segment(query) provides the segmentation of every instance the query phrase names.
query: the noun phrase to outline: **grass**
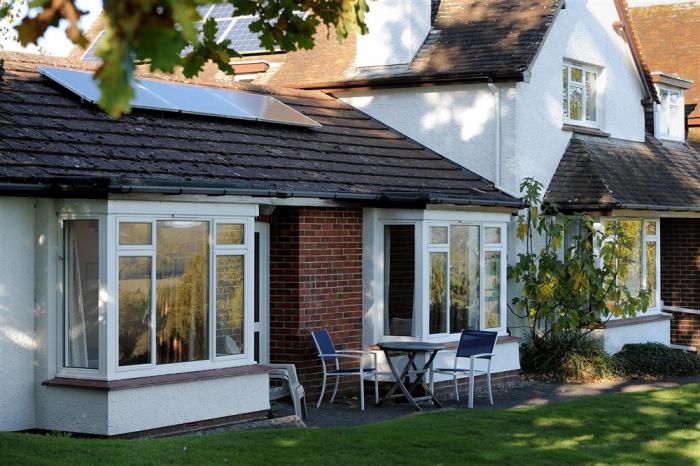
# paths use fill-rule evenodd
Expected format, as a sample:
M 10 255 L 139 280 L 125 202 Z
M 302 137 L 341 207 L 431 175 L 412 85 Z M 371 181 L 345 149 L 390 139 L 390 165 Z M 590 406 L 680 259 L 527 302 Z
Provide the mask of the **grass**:
M 169 464 L 312 464 L 333 465 L 358 464 L 613 464 L 659 464 L 700 465 L 700 383 L 676 389 L 600 396 L 565 403 L 508 410 L 459 410 L 436 412 L 361 427 L 341 428 L 266 430 L 150 440 L 97 440 L 10 433 L 0 434 L 0 464 Z

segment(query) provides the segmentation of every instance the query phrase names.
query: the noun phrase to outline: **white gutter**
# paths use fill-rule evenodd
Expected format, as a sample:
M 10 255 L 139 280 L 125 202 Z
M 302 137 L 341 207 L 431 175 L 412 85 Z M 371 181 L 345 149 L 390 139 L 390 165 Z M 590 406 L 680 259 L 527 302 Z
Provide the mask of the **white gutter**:
M 498 87 L 492 83 L 488 83 L 488 86 L 494 97 L 494 107 L 495 129 L 495 142 L 494 157 L 495 161 L 494 172 L 494 184 L 498 187 L 500 187 L 501 183 L 501 117 L 500 92 Z

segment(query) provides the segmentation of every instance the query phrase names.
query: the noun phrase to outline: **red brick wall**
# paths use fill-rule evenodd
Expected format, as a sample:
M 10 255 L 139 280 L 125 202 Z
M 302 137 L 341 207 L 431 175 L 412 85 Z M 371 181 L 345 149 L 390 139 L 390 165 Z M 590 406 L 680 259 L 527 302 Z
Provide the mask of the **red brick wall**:
M 700 310 L 700 218 L 693 219 L 661 219 L 661 291 L 664 304 L 672 306 Z
M 675 344 L 694 347 L 700 352 L 700 315 L 673 312 L 673 319 L 671 322 L 671 342 Z
M 690 309 L 700 310 L 700 219 L 661 219 L 661 294 L 665 305 Z M 688 314 L 674 313 L 674 317 L 671 323 L 671 341 L 675 344 L 700 347 L 700 316 Z
M 328 329 L 338 349 L 361 349 L 362 341 L 362 210 L 349 208 L 317 208 L 277 207 L 270 218 L 270 359 L 272 363 L 295 363 L 302 383 L 309 394 L 319 393 L 322 369 L 310 332 L 317 329 Z M 348 383 L 357 386 L 357 379 L 349 378 Z

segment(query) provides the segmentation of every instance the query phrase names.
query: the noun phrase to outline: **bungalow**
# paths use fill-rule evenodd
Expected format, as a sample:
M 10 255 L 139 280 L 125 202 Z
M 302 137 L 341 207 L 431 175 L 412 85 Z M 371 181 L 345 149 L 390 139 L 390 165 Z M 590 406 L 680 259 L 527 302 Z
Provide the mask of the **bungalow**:
M 387 335 L 397 339 L 431 335 L 448 324 L 429 319 L 429 267 L 448 256 L 471 277 L 465 306 L 454 311 L 450 321 L 498 330 L 503 336 L 494 368 L 501 378 L 518 376 L 518 343 L 506 337 L 506 228 L 522 201 L 495 188 L 493 184 L 346 104 L 321 92 L 236 84 L 224 88 L 142 78 L 132 114 L 113 121 L 93 104 L 98 93 L 89 72 L 65 60 L 6 53 L 0 88 L 0 210 L 3 220 L 0 232 L 0 430 L 42 429 L 108 435 L 221 424 L 268 411 L 268 362 L 294 362 L 308 392 L 319 392 L 321 371 L 309 331 L 327 327 L 340 347 L 358 349 Z M 464 240 L 452 250 L 436 239 L 449 229 Z
M 624 279 L 630 288 L 651 290 L 651 308 L 634 318 L 609 321 L 599 333 L 608 352 L 616 352 L 626 343 L 653 341 L 670 344 L 668 304 L 682 302 L 681 296 L 697 296 L 700 258 L 696 239 L 700 217 L 700 155 L 684 141 L 682 96 L 693 83 L 651 71 L 644 60 L 625 0 L 473 0 L 424 0 L 418 1 L 378 0 L 368 15 L 370 33 L 338 45 L 318 37 L 315 49 L 291 54 L 265 81 L 290 87 L 323 90 L 491 181 L 502 190 L 517 195 L 521 180 L 532 176 L 548 188 L 545 200 L 561 204 L 567 211 L 591 211 L 602 229 L 613 218 L 622 219 L 635 238 L 634 253 L 638 263 Z M 515 241 L 514 219 L 509 225 L 509 260 L 514 261 L 523 246 Z M 521 322 L 509 315 L 509 327 L 516 335 Z M 517 295 L 517 287 L 510 283 L 509 297 Z M 687 66 L 698 65 L 694 55 Z

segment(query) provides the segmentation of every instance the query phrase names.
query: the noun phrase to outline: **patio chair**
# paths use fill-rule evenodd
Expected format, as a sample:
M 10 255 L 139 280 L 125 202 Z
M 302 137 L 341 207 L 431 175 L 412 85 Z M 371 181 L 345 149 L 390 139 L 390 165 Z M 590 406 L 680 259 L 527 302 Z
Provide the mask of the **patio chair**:
M 304 388 L 299 382 L 294 364 L 267 364 L 275 369 L 269 376 L 271 380 L 279 380 L 285 383 L 281 387 L 270 390 L 270 400 L 276 400 L 282 398 L 288 395 L 291 397 L 294 407 L 296 416 L 303 421 L 307 418 L 306 402 Z
M 430 376 L 430 389 L 433 390 L 434 378 L 434 373 L 452 375 L 456 400 L 459 401 L 457 378 L 458 374 L 469 374 L 468 400 L 468 407 L 473 409 L 474 387 L 474 378 L 478 375 L 486 374 L 489 400 L 490 404 L 493 405 L 492 389 L 491 384 L 491 363 L 494 356 L 494 351 L 497 338 L 497 332 L 483 331 L 463 330 L 460 339 L 454 360 L 454 366 L 451 368 L 439 368 L 431 369 Z M 457 366 L 460 358 L 469 358 L 469 368 L 462 368 Z M 477 360 L 487 361 L 486 370 L 475 368 Z
M 375 403 L 379 402 L 378 378 L 377 365 L 377 354 L 369 351 L 353 350 L 337 350 L 333 344 L 328 331 L 324 330 L 311 332 L 313 338 L 321 360 L 323 369 L 323 378 L 321 394 L 317 403 L 317 408 L 320 407 L 325 391 L 327 378 L 334 377 L 336 381 L 333 393 L 330 402 L 333 403 L 336 396 L 340 378 L 344 376 L 359 376 L 360 380 L 360 402 L 361 410 L 364 411 L 364 380 L 368 378 L 373 378 L 375 387 Z M 355 368 L 341 368 L 341 359 L 354 360 L 359 362 L 359 367 Z M 369 357 L 373 358 L 373 367 L 364 367 L 364 360 Z M 329 367 L 335 362 L 335 368 Z

